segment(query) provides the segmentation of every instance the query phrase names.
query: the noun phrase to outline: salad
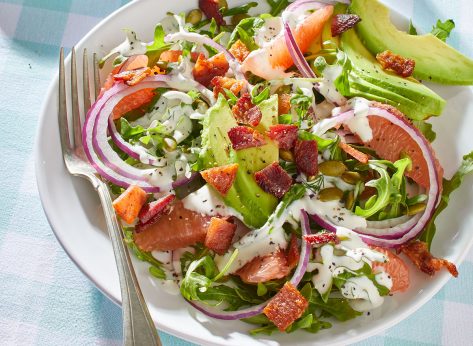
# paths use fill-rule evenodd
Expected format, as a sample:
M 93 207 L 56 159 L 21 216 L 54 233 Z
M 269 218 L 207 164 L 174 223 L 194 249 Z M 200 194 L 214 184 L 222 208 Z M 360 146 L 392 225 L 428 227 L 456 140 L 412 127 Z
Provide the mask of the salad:
M 169 294 L 179 294 L 196 309 L 215 319 L 241 320 L 251 325 L 250 334 L 303 331 L 314 333 L 330 327 L 334 321 L 347 321 L 379 307 L 388 297 L 409 289 L 408 260 L 428 276 L 445 269 L 457 277 L 456 265 L 429 252 L 436 231 L 435 219 L 448 205 L 451 193 L 461 185 L 463 178 L 473 170 L 473 152 L 466 154 L 456 174 L 447 179 L 431 145 L 436 136 L 427 118 L 441 115 L 446 102 L 421 81 L 455 85 L 473 85 L 473 61 L 444 43 L 454 27 L 453 20 L 438 21 L 430 34 L 418 35 L 412 23 L 408 33 L 397 30 L 390 21 L 388 8 L 376 1 L 267 0 L 267 5 L 252 1 L 236 8 L 221 0 L 199 0 L 198 8 L 185 13 L 169 14 L 156 25 L 153 42 L 143 42 L 135 31 L 125 30 L 126 40 L 103 57 L 100 66 L 110 72 L 83 125 L 83 143 L 88 160 L 108 183 L 115 198 L 113 205 L 123 224 L 125 240 L 138 259 L 149 263 L 149 272 Z

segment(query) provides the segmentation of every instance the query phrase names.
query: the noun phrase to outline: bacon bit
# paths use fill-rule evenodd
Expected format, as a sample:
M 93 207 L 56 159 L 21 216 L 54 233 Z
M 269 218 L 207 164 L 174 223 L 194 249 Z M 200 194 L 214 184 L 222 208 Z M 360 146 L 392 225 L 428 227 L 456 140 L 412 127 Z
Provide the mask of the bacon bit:
M 229 51 L 239 62 L 243 62 L 249 54 L 250 52 L 247 47 L 241 40 L 237 40 L 230 48 Z
M 444 267 L 449 271 L 452 276 L 457 277 L 458 273 L 456 266 L 452 263 L 447 260 L 434 257 L 429 251 L 426 243 L 418 240 L 416 240 L 406 244 L 402 245 L 399 250 L 403 253 L 423 272 L 431 276 Z
M 267 133 L 268 137 L 277 142 L 280 149 L 291 150 L 294 146 L 296 142 L 298 134 L 298 128 L 296 125 L 282 124 L 274 125 L 269 127 L 269 131 Z
M 147 204 L 142 207 L 138 216 L 139 218 L 139 223 L 135 226 L 135 231 L 139 232 L 145 229 L 150 225 L 156 222 L 161 216 L 169 213 L 171 204 L 175 199 L 176 196 L 174 194 L 170 194 L 160 199 Z
M 312 245 L 319 245 L 328 243 L 332 242 L 336 244 L 340 244 L 340 240 L 338 237 L 335 232 L 329 232 L 323 231 L 318 233 L 314 234 L 305 235 L 304 238 L 306 241 Z
M 133 55 L 125 60 L 121 65 L 120 72 L 130 71 L 148 67 L 148 64 L 149 60 L 147 55 Z
M 368 155 L 362 152 L 343 142 L 339 142 L 339 147 L 346 153 L 354 158 L 360 162 L 365 164 L 368 163 L 369 159 Z
M 264 137 L 257 131 L 249 127 L 245 126 L 237 126 L 232 128 L 228 131 L 228 135 L 232 144 L 233 149 L 238 150 L 254 147 L 258 147 L 266 144 Z
M 393 70 L 396 74 L 405 78 L 412 75 L 415 67 L 415 60 L 407 58 L 402 57 L 401 55 L 395 54 L 389 50 L 377 54 L 376 58 L 381 65 L 383 69 L 388 70 Z
M 183 53 L 182 50 L 169 50 L 161 53 L 159 60 L 165 62 L 178 62 Z M 205 58 L 205 56 L 201 53 L 195 52 L 191 52 L 191 60 L 192 62 L 196 62 L 199 57 Z
M 156 94 L 154 88 L 145 88 L 139 90 L 132 94 L 124 97 L 114 108 L 112 112 L 112 119 L 116 120 L 125 114 L 133 110 L 139 109 L 145 105 L 152 101 L 152 100 Z M 141 108 L 141 113 L 145 114 L 146 110 Z
M 301 317 L 301 316 L 307 308 L 309 303 L 306 299 L 290 282 L 286 282 L 282 289 L 275 295 L 264 309 L 263 312 L 276 326 L 281 331 L 285 330 L 296 320 Z
M 290 269 L 288 265 L 286 256 L 283 250 L 279 249 L 277 251 L 262 257 L 256 257 L 246 264 L 236 272 L 245 283 L 255 283 L 266 282 L 272 280 L 284 278 L 290 273 Z
M 207 232 L 204 245 L 219 255 L 223 255 L 229 248 L 232 242 L 235 232 L 237 225 L 231 222 L 231 217 L 224 218 L 212 217 Z
M 118 216 L 123 219 L 126 223 L 130 224 L 134 222 L 147 199 L 147 194 L 144 190 L 139 187 L 135 185 L 130 185 L 118 198 L 114 200 L 112 204 Z
M 285 195 L 290 188 L 292 184 L 292 179 L 284 169 L 276 162 L 275 162 L 254 174 L 257 184 L 266 192 L 271 194 L 280 199 Z
M 204 13 L 208 19 L 210 19 L 214 18 L 216 22 L 219 26 L 226 25 L 226 23 L 220 11 L 219 10 L 220 6 L 219 5 L 219 0 L 199 0 L 199 7 Z
M 361 21 L 360 17 L 354 14 L 338 14 L 333 17 L 331 27 L 331 32 L 333 37 L 337 36 L 350 29 L 354 27 L 357 23 Z
M 287 253 L 287 258 L 288 266 L 291 270 L 292 269 L 297 266 L 298 262 L 299 262 L 300 256 L 298 240 L 297 236 L 294 234 L 292 234 L 290 242 Z
M 237 164 L 231 164 L 223 166 L 216 167 L 205 170 L 200 173 L 203 179 L 220 193 L 224 196 L 226 195 L 232 186 L 234 181 L 235 180 L 239 165 Z
M 132 86 L 137 84 L 143 80 L 145 78 L 151 74 L 151 69 L 147 67 L 143 68 L 142 68 L 134 70 L 128 70 L 120 73 L 113 76 L 116 81 L 124 81 L 127 85 Z
M 316 175 L 318 171 L 318 151 L 317 142 L 314 140 L 297 140 L 295 145 L 294 152 L 296 166 L 298 171 L 310 176 Z
M 278 96 L 278 115 L 281 115 L 290 113 L 291 109 L 291 102 L 290 104 L 291 95 L 289 94 L 284 93 L 279 95 Z
M 244 93 L 237 102 L 232 108 L 232 111 L 238 123 L 247 125 L 256 126 L 260 123 L 262 116 L 260 108 L 252 103 L 250 94 Z
M 209 87 L 212 80 L 215 76 L 224 76 L 229 68 L 229 64 L 226 59 L 223 53 L 219 53 L 208 59 L 206 59 L 202 56 L 199 56 L 193 69 L 193 75 L 196 81 L 202 84 L 207 87 Z
M 161 67 L 155 66 L 151 69 L 151 75 L 162 75 L 166 74 L 166 70 L 164 69 L 159 68 Z
M 217 99 L 220 92 L 225 98 L 228 98 L 223 89 L 229 89 L 233 94 L 237 96 L 243 88 L 245 84 L 245 82 L 241 80 L 237 80 L 233 78 L 227 77 L 215 76 L 211 81 L 211 83 L 214 87 L 214 95 Z

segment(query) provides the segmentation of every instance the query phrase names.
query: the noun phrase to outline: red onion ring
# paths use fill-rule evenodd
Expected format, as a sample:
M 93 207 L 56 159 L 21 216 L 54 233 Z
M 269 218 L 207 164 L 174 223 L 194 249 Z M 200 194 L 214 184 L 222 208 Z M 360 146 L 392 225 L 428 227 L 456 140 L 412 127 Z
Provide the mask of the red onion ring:
M 235 311 L 220 311 L 213 308 L 200 302 L 190 301 L 186 301 L 196 309 L 210 317 L 223 320 L 234 320 L 248 318 L 262 313 L 263 310 L 270 300 L 252 307 Z M 299 262 L 290 281 L 294 286 L 298 285 L 306 271 L 310 255 L 311 245 L 305 240 L 304 236 L 312 233 L 311 232 L 308 216 L 304 210 L 301 210 L 302 241 Z
M 435 157 L 429 143 L 416 127 L 411 125 L 404 117 L 398 116 L 382 108 L 371 106 L 368 112 L 369 116 L 378 116 L 383 118 L 398 126 L 408 133 L 420 148 L 428 166 L 430 188 L 428 192 L 428 198 L 426 207 L 423 213 L 419 216 L 415 216 L 407 221 L 393 227 L 382 229 L 377 229 L 372 227 L 364 229 L 353 229 L 353 231 L 359 234 L 366 243 L 377 246 L 386 247 L 397 247 L 416 237 L 425 227 L 428 222 L 431 218 L 434 212 L 440 197 L 441 185 L 440 179 L 435 168 Z M 347 111 L 333 118 L 327 119 L 318 124 L 320 130 L 343 123 L 354 116 L 354 111 Z M 330 231 L 336 231 L 338 226 L 319 215 L 312 215 L 312 217 L 320 226 L 325 228 Z

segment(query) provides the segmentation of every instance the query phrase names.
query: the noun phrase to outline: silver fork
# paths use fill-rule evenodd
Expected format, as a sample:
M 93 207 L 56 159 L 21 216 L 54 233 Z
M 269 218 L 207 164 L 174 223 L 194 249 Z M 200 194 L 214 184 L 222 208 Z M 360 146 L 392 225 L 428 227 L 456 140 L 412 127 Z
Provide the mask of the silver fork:
M 119 277 L 122 300 L 122 306 L 124 345 L 128 346 L 135 345 L 162 345 L 150 315 L 139 286 L 123 236 L 121 228 L 112 205 L 111 197 L 107 186 L 97 174 L 86 158 L 82 142 L 82 132 L 77 81 L 76 53 L 73 47 L 71 57 L 71 83 L 72 139 L 70 137 L 68 118 L 64 60 L 64 48 L 60 49 L 59 78 L 59 108 L 58 117 L 61 145 L 65 165 L 70 174 L 85 178 L 90 181 L 98 193 L 103 209 L 112 244 Z M 100 88 L 97 59 L 94 53 L 94 75 L 95 97 L 92 99 L 90 94 L 87 50 L 84 50 L 83 59 L 83 105 L 84 113 L 89 109 L 92 101 L 96 98 Z

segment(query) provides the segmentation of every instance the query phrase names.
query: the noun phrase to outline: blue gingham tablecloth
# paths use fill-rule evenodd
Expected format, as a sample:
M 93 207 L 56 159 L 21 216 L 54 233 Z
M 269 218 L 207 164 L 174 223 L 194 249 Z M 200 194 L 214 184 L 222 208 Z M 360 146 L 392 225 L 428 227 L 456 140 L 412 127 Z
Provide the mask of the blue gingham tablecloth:
M 128 1 L 124 0 L 0 0 L 0 225 L 0 345 L 120 345 L 122 337 L 121 310 L 99 292 L 73 264 L 56 241 L 41 207 L 34 176 L 33 145 L 40 108 L 49 83 L 56 72 L 59 46 L 70 47 L 104 17 Z M 379 345 L 460 345 L 473 344 L 473 252 L 471 252 L 459 269 L 460 277 L 451 281 L 427 304 L 408 319 L 383 333 L 366 340 L 360 344 Z M 437 19 L 453 18 L 457 26 L 448 42 L 469 56 L 473 56 L 473 21 L 472 0 L 392 0 L 384 2 L 404 8 L 403 13 L 414 20 L 415 25 L 427 32 Z M 161 333 L 164 345 L 191 345 L 183 340 Z

